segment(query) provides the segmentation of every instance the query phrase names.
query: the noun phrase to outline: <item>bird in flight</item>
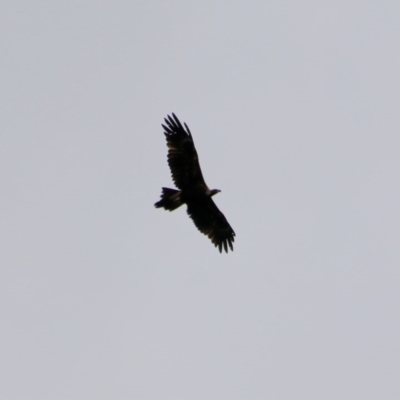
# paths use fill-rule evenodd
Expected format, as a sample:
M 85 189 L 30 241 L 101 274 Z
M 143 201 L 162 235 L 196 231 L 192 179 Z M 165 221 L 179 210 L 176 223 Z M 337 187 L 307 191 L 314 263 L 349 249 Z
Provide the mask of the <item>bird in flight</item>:
M 235 233 L 223 214 L 217 207 L 211 197 L 220 192 L 218 189 L 209 189 L 205 182 L 201 170 L 198 157 L 190 130 L 186 124 L 182 124 L 173 112 L 172 117 L 168 115 L 165 119 L 164 132 L 166 138 L 168 150 L 168 162 L 171 172 L 172 178 L 176 186 L 180 190 L 163 187 L 160 200 L 154 204 L 156 208 L 163 208 L 169 211 L 173 211 L 183 204 L 187 204 L 187 212 L 200 232 L 209 237 L 212 242 L 220 251 L 224 250 L 228 253 L 228 246 L 233 252 L 233 245 Z

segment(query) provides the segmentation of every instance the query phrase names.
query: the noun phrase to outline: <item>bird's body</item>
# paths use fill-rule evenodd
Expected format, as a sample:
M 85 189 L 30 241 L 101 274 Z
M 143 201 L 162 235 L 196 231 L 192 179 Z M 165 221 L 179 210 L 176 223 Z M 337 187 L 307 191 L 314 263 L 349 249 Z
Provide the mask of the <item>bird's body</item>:
M 221 190 L 216 189 L 210 190 L 204 180 L 200 167 L 197 154 L 190 130 L 186 124 L 182 125 L 176 116 L 173 114 L 165 119 L 166 125 L 162 125 L 165 131 L 168 149 L 168 162 L 170 167 L 173 180 L 178 189 L 162 188 L 161 199 L 155 205 L 155 207 L 173 211 L 183 204 L 187 204 L 187 211 L 198 229 L 204 234 L 208 236 L 216 247 L 218 247 L 221 253 L 223 248 L 228 253 L 228 245 L 232 251 L 235 233 L 222 213 L 213 202 L 212 197 Z

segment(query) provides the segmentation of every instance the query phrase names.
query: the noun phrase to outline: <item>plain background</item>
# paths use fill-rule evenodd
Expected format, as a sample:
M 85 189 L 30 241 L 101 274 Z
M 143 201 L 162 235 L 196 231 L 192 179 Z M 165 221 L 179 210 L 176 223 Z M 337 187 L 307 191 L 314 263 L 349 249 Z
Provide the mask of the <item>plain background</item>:
M 400 399 L 400 216 L 399 157 L 400 135 L 400 5 L 398 1 L 293 1 L 35 1 L 3 0 L 0 7 L 1 74 L 0 163 L 0 317 L 0 398 L 8 400 L 110 399 L 167 400 L 262 400 Z M 173 187 L 166 160 L 167 148 L 160 123 L 172 111 L 191 128 L 207 185 L 223 190 L 214 199 L 237 233 L 234 252 L 221 255 L 195 227 L 183 208 L 171 213 L 153 208 L 163 186 Z

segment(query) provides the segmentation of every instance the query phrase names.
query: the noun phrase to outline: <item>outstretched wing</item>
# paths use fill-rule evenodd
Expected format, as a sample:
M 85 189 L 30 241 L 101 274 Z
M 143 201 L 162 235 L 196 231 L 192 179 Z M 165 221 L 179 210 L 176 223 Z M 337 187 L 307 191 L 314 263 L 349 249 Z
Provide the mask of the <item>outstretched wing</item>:
M 222 252 L 223 248 L 228 253 L 228 246 L 233 252 L 233 245 L 235 233 L 225 217 L 210 197 L 194 202 L 187 202 L 187 212 L 194 222 L 199 231 L 208 236 L 214 245 Z
M 168 153 L 168 162 L 171 172 L 173 180 L 177 188 L 181 189 L 185 189 L 200 185 L 206 187 L 199 163 L 198 157 L 190 131 L 185 122 L 184 127 L 174 113 L 172 113 L 172 117 L 168 115 L 165 119 L 166 125 L 162 125 L 165 131 L 164 133 L 167 139 Z

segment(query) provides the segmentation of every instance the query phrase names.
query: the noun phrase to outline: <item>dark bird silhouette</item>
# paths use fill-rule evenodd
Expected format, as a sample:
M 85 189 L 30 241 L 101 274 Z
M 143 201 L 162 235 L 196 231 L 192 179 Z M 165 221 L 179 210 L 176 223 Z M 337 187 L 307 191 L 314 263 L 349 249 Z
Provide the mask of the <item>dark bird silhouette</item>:
M 190 130 L 186 124 L 182 125 L 176 115 L 172 113 L 172 117 L 168 116 L 165 118 L 164 133 L 166 137 L 168 150 L 168 163 L 171 171 L 172 179 L 179 190 L 162 187 L 161 199 L 155 205 L 155 207 L 173 211 L 183 204 L 187 204 L 187 212 L 200 232 L 209 237 L 212 242 L 220 251 L 224 250 L 228 253 L 228 246 L 233 252 L 233 245 L 235 234 L 224 215 L 217 207 L 211 197 L 220 192 L 218 189 L 209 189 L 204 180 L 199 163 L 198 157 Z

